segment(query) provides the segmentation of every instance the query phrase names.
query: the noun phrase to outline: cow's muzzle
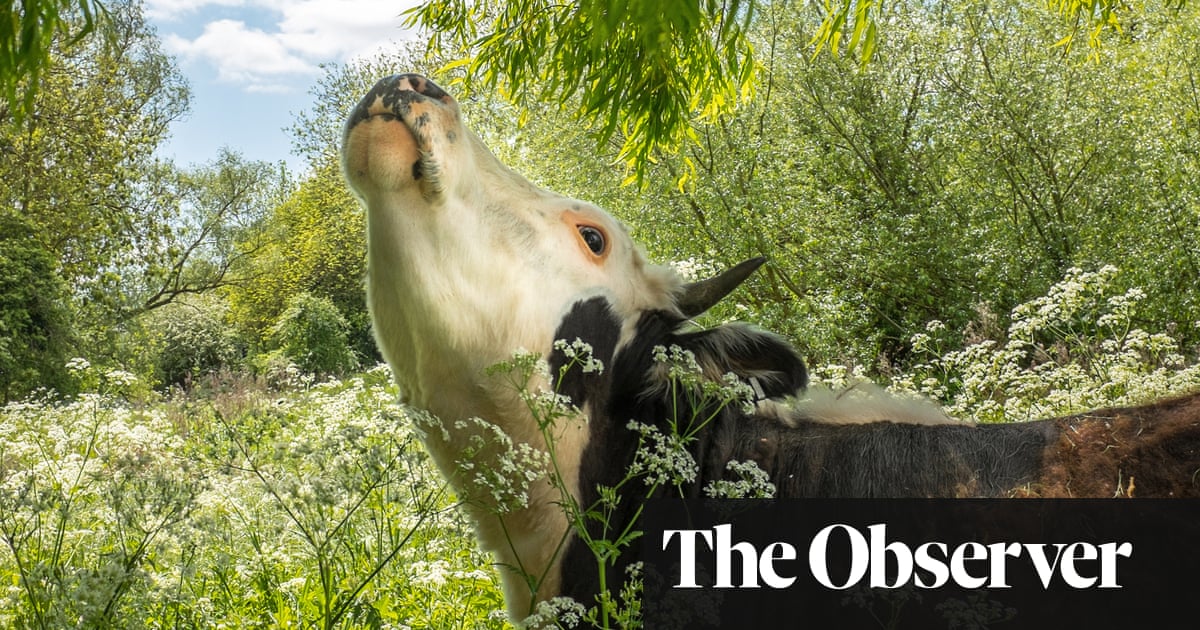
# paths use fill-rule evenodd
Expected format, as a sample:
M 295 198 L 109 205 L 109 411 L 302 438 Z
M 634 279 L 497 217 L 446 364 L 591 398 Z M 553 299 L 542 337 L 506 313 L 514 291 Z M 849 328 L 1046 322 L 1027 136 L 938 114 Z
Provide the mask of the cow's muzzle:
M 352 127 L 362 121 L 376 115 L 390 115 L 406 122 L 412 127 L 419 117 L 412 114 L 413 104 L 438 101 L 453 110 L 457 115 L 457 101 L 436 84 L 423 76 L 416 74 L 406 73 L 389 76 L 379 81 L 359 102 L 351 115 L 348 126 Z

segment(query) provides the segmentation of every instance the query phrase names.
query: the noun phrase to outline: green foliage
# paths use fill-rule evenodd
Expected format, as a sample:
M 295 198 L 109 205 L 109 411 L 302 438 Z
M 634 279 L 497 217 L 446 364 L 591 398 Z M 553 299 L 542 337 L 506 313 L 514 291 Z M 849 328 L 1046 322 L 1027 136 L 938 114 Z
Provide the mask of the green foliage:
M 177 217 L 167 212 L 172 196 L 163 184 L 165 168 L 154 160 L 153 152 L 166 133 L 168 124 L 187 109 L 187 90 L 170 59 L 161 53 L 159 43 L 143 19 L 140 4 L 123 2 L 110 4 L 96 26 L 100 36 L 81 39 L 53 38 L 49 44 L 51 53 L 41 66 L 39 87 L 31 102 L 30 115 L 17 120 L 0 111 L 0 209 L 22 217 L 31 230 L 27 236 L 55 262 L 46 270 L 68 288 L 60 307 L 68 313 L 77 336 L 61 338 L 80 347 L 75 351 L 111 365 L 138 365 L 138 374 L 149 375 L 149 365 L 137 322 L 129 321 L 131 294 L 144 289 L 151 261 L 168 250 L 165 244 Z M 48 300 L 62 294 L 45 291 Z M 48 380 L 43 385 L 60 385 Z
M 105 16 L 105 8 L 96 0 L 21 0 L 19 8 L 14 0 L 9 0 L 5 16 L 0 21 L 0 115 L 0 122 L 11 116 L 19 121 L 31 110 L 46 67 L 50 64 L 55 40 L 77 42 L 92 33 Z
M 695 132 L 695 122 L 707 123 L 732 115 L 756 90 L 764 43 L 749 35 L 754 22 L 789 20 L 782 14 L 817 16 L 816 22 L 806 22 L 796 53 L 810 59 L 828 48 L 830 55 L 866 68 L 879 48 L 895 43 L 894 22 L 932 10 L 960 19 L 970 5 L 891 4 L 874 0 L 830 0 L 811 6 L 750 0 L 688 0 L 664 4 L 655 1 L 554 3 L 544 0 L 498 2 L 487 0 L 439 0 L 424 3 L 408 12 L 410 22 L 432 33 L 431 49 L 461 51 L 462 57 L 444 66 L 444 70 L 466 68 L 468 82 L 476 93 L 499 93 L 522 108 L 519 120 L 524 123 L 538 102 L 577 108 L 573 115 L 587 122 L 602 149 L 615 137 L 629 176 L 623 181 L 644 183 L 649 165 L 664 154 L 704 144 Z M 1016 33 L 1033 47 L 1060 47 L 1068 55 L 1079 32 L 1085 32 L 1090 56 L 1101 61 L 1102 35 L 1136 28 L 1144 20 L 1166 19 L 1182 23 L 1184 2 L 1133 6 L 1113 0 L 1048 0 L 1033 8 L 1041 18 L 1057 18 L 1050 31 Z M 678 174 L 685 179 L 693 174 L 687 171 Z
M 357 366 L 358 362 L 347 342 L 349 326 L 348 321 L 328 298 L 318 297 L 302 292 L 291 297 L 279 319 L 270 329 L 268 339 L 281 353 L 304 371 L 315 374 L 342 374 Z
M 159 212 L 146 212 L 140 185 L 153 170 L 153 152 L 167 132 L 168 124 L 187 110 L 187 88 L 141 16 L 140 6 L 122 3 L 111 7 L 101 26 L 107 37 L 57 43 L 51 61 L 43 70 L 41 84 L 32 107 L 33 114 L 17 124 L 10 120 L 0 120 L 0 205 L 14 209 L 37 226 L 37 240 L 57 258 L 61 275 L 77 292 L 103 302 L 119 289 L 122 280 L 112 267 L 138 255 L 138 237 L 166 228 L 158 220 Z
M 291 297 L 302 292 L 331 301 L 346 321 L 348 328 L 344 334 L 352 352 L 369 360 L 377 356 L 370 330 L 370 318 L 366 308 L 364 287 L 366 250 L 365 221 L 362 210 L 346 189 L 335 161 L 316 170 L 286 199 L 273 207 L 261 224 L 261 231 L 253 232 L 255 242 L 241 241 L 239 245 L 246 254 L 235 269 L 242 280 L 228 289 L 233 320 L 263 347 L 270 345 L 269 332 L 283 314 Z
M 1079 34 L 1084 34 L 1089 53 L 1097 62 L 1101 60 L 1101 49 L 1106 34 L 1122 35 L 1125 27 L 1135 26 L 1153 10 L 1171 11 L 1183 7 L 1183 0 L 1158 7 L 1147 5 L 1134 6 L 1117 0 L 1043 0 L 1037 9 L 1047 15 L 1054 14 L 1061 19 L 1053 32 L 1036 34 L 1035 44 L 1045 46 L 1052 42 L 1052 47 L 1061 47 L 1069 54 Z M 871 61 L 879 42 L 879 27 L 882 21 L 887 32 L 885 11 L 899 12 L 914 11 L 914 7 L 900 2 L 898 8 L 879 0 L 826 0 L 820 5 L 823 17 L 810 42 L 818 54 L 827 47 L 835 57 L 843 50 L 848 55 L 857 55 L 861 64 L 865 65 Z M 1060 34 L 1064 25 L 1067 30 L 1065 35 Z
M 37 387 L 44 387 L 70 391 L 65 365 L 71 351 L 74 333 L 70 320 L 66 287 L 56 274 L 54 258 L 33 238 L 34 230 L 27 220 L 0 209 L 0 403 L 20 398 Z
M 579 115 L 594 126 L 601 145 L 616 135 L 621 141 L 620 154 L 640 182 L 655 151 L 679 145 L 689 134 L 694 116 L 709 120 L 732 111 L 737 102 L 751 90 L 755 65 L 744 31 L 752 16 L 753 1 L 680 0 L 667 6 L 653 0 L 629 1 L 618 6 L 603 0 L 568 3 L 533 0 L 506 2 L 449 0 L 425 3 L 410 13 L 412 22 L 433 33 L 432 48 L 466 50 L 470 56 L 449 66 L 469 66 L 469 75 L 482 76 L 481 91 L 499 91 L 522 105 L 540 99 L 577 104 Z
M 66 293 L 45 290 L 46 300 L 57 300 L 71 319 L 76 336 L 54 335 L 100 364 L 125 367 L 150 380 L 164 368 L 178 379 L 188 359 L 178 355 L 168 358 L 181 364 L 162 366 L 154 349 L 157 333 L 143 316 L 176 300 L 241 282 L 258 271 L 244 262 L 265 246 L 264 215 L 290 191 L 290 182 L 279 166 L 246 161 L 233 151 L 224 151 L 209 163 L 182 170 L 153 156 L 172 122 L 187 110 L 188 91 L 171 58 L 163 54 L 153 29 L 146 24 L 140 2 L 107 2 L 103 18 L 94 25 L 103 37 L 81 38 L 57 37 L 47 41 L 51 54 L 39 64 L 40 84 L 30 103 L 32 115 L 16 120 L 0 110 L 0 205 L 28 222 L 26 235 L 55 262 L 46 270 L 69 288 Z M 24 6 L 39 10 L 53 3 L 28 2 Z M 47 377 L 41 384 L 62 387 Z
M 237 370 L 246 352 L 245 344 L 228 321 L 228 305 L 213 293 L 191 297 L 170 304 L 149 314 L 147 325 L 159 335 L 156 347 L 156 379 L 161 386 L 186 384 L 203 375 L 221 370 Z
M 751 256 L 766 255 L 772 262 L 711 316 L 714 321 L 738 317 L 787 334 L 814 363 L 857 363 L 886 376 L 912 363 L 911 338 L 931 320 L 943 321 L 959 343 L 985 312 L 1007 317 L 1014 307 L 1041 294 L 1073 267 L 1095 268 L 1118 262 L 1124 271 L 1120 283 L 1147 291 L 1138 315 L 1155 329 L 1174 328 L 1184 349 L 1200 343 L 1196 241 L 1200 236 L 1199 104 L 1194 86 L 1200 39 L 1194 6 L 1173 17 L 1147 9 L 1157 19 L 1140 27 L 1140 36 L 1102 49 L 1103 64 L 1043 44 L 1060 23 L 1039 8 L 1012 3 L 934 5 L 887 17 L 886 44 L 864 68 L 856 60 L 806 54 L 813 20 L 785 6 L 762 7 L 750 35 L 762 65 L 756 99 L 730 116 L 695 129 L 699 142 L 677 156 L 660 154 L 642 191 L 620 187 L 623 174 L 596 151 L 574 120 L 549 106 L 536 109 L 525 127 L 513 132 L 509 105 L 474 101 L 474 125 L 505 162 L 553 190 L 599 202 L 629 223 L 655 259 L 673 261 L 690 270 L 716 271 Z
M 111 296 L 116 316 L 123 319 L 135 317 L 166 305 L 179 298 L 242 284 L 257 272 L 246 262 L 261 249 L 270 245 L 270 236 L 265 225 L 269 210 L 283 202 L 293 186 L 283 166 L 245 160 L 232 150 L 225 149 L 207 164 L 180 169 L 171 164 L 156 164 L 145 181 L 146 190 L 141 208 L 148 219 L 149 229 L 133 233 L 139 254 L 124 264 L 114 264 L 112 271 L 123 282 L 119 292 Z

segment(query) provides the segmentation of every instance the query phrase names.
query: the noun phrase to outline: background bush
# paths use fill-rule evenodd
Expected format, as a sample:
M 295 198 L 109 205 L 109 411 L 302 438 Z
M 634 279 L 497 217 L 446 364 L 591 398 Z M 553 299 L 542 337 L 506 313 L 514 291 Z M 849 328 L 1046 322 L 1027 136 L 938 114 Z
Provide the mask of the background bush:
M 268 341 L 285 357 L 293 362 L 304 371 L 317 374 L 341 374 L 357 366 L 357 360 L 348 344 L 349 324 L 330 299 L 303 293 L 290 297 L 285 309 L 269 332 Z
M 189 383 L 200 376 L 218 371 L 240 369 L 248 346 L 228 321 L 228 305 L 216 295 L 198 295 L 166 306 L 152 313 L 149 319 L 149 327 L 158 337 L 155 367 L 158 383 L 165 386 Z

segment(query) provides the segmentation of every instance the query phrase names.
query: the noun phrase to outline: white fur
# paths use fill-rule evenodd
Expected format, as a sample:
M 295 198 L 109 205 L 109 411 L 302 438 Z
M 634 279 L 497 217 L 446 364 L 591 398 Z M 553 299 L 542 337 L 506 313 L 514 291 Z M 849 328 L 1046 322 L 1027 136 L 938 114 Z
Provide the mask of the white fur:
M 560 317 L 581 296 L 601 294 L 610 300 L 616 315 L 627 323 L 644 309 L 670 308 L 681 281 L 669 268 L 649 264 L 621 224 L 595 206 L 540 189 L 500 163 L 463 124 L 454 100 L 413 102 L 409 122 L 400 122 L 379 98 L 368 105 L 370 117 L 347 126 L 342 163 L 351 188 L 367 210 L 368 252 L 368 298 L 379 348 L 392 367 L 404 401 L 436 415 L 445 431 L 430 431 L 425 443 L 438 467 L 452 481 L 473 516 L 482 545 L 494 553 L 501 567 L 522 567 L 527 574 L 546 577 L 535 595 L 515 571 L 501 570 L 508 612 L 517 621 L 528 614 L 534 602 L 558 591 L 557 544 L 569 532 L 558 492 L 545 479 L 531 487 L 529 508 L 497 516 L 489 497 L 462 478 L 456 461 L 472 436 L 455 421 L 479 417 L 495 424 L 514 441 L 545 449 L 544 440 L 527 408 L 507 381 L 484 373 L 489 366 L 509 359 L 519 347 L 548 357 Z M 583 417 L 556 427 L 559 472 L 578 500 L 578 462 L 587 434 Z M 576 219 L 602 228 L 609 241 L 608 254 L 599 260 L 579 245 Z M 416 133 L 410 130 L 411 120 L 423 114 L 429 117 Z M 424 158 L 423 178 L 414 179 L 413 163 Z M 541 378 L 533 387 L 547 386 Z
M 861 424 L 885 421 L 909 424 L 934 425 L 944 424 L 967 425 L 971 423 L 951 418 L 934 402 L 925 398 L 904 396 L 894 394 L 875 384 L 867 381 L 859 381 L 843 389 L 836 390 L 820 385 L 810 386 L 803 395 L 789 406 L 790 417 L 803 419 L 817 422 L 839 424 Z

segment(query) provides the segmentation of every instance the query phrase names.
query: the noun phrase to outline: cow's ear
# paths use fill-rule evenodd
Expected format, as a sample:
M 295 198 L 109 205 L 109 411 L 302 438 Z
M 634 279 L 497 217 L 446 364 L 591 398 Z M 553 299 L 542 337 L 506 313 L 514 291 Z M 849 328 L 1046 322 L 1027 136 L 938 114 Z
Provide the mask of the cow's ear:
M 808 380 L 806 365 L 794 349 L 778 335 L 741 324 L 726 324 L 710 330 L 677 335 L 674 340 L 677 345 L 692 352 L 706 375 L 715 378 L 730 372 L 753 385 L 759 397 L 772 398 L 795 395 L 806 387 Z

